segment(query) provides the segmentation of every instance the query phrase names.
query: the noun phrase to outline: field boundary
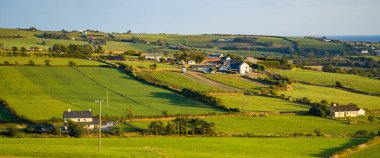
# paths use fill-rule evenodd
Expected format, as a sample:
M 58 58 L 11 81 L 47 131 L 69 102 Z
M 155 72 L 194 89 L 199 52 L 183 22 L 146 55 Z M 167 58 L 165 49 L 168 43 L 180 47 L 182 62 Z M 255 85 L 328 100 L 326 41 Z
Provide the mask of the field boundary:
M 377 136 L 370 139 L 366 142 L 361 144 L 355 145 L 349 148 L 347 148 L 343 150 L 336 152 L 329 157 L 333 158 L 337 158 L 346 157 L 354 153 L 356 153 L 364 150 L 373 146 L 378 145 L 380 144 L 380 137 L 378 136 Z

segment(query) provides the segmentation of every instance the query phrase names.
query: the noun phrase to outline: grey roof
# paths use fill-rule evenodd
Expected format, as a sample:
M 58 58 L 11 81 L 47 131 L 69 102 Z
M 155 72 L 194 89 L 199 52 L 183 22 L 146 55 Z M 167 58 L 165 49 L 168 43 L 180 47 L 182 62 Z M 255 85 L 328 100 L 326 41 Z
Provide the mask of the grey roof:
M 361 108 L 357 108 L 353 105 L 338 105 L 334 106 L 331 106 L 331 108 L 332 108 L 334 112 L 345 111 L 357 111 Z
M 240 66 L 245 62 L 237 62 L 233 63 L 230 63 L 230 69 L 240 69 Z
M 71 112 L 67 111 L 64 111 L 63 116 L 65 118 L 91 118 L 92 116 L 92 112 L 90 111 L 69 111 Z
M 212 65 L 206 65 L 202 64 L 204 65 L 192 65 L 189 67 L 194 68 L 212 68 L 217 66 L 210 64 Z

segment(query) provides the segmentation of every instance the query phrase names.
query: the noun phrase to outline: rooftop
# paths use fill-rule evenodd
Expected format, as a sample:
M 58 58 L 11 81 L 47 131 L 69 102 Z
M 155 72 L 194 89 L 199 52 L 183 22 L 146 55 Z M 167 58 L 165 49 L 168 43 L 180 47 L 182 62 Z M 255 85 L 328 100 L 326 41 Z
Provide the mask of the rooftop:
M 64 111 L 63 116 L 65 118 L 91 118 L 92 116 L 92 112 L 90 110 L 84 111 L 75 111 L 67 110 L 69 111 Z

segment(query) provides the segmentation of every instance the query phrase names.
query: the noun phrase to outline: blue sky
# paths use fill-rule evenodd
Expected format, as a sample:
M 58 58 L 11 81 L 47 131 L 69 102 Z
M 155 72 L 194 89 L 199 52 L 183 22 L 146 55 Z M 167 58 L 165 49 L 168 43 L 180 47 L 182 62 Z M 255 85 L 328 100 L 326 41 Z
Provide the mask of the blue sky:
M 43 30 L 72 30 L 93 29 L 108 32 L 125 32 L 129 30 L 138 33 L 169 33 L 190 34 L 219 33 L 275 35 L 380 35 L 380 20 L 379 16 L 380 0 L 0 0 L 0 28 L 25 28 L 33 26 Z

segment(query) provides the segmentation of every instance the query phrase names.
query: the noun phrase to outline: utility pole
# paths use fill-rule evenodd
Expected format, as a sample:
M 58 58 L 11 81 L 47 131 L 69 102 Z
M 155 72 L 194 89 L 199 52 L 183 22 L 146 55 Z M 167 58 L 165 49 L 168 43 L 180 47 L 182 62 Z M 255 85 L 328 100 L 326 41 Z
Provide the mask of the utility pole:
M 100 152 L 101 142 L 101 123 L 102 125 L 101 120 L 101 103 L 105 101 L 103 99 L 102 101 L 99 97 L 99 100 L 94 101 L 98 103 L 99 103 L 99 127 L 98 132 L 99 130 L 98 137 L 98 152 Z

